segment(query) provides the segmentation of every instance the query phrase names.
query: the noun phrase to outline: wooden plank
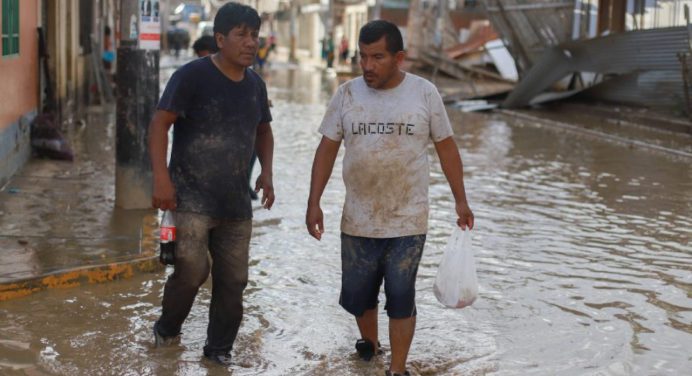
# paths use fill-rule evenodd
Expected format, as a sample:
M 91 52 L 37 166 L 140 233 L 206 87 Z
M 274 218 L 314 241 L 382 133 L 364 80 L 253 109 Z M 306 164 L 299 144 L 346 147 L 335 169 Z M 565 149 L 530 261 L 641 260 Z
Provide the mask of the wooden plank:
M 504 82 L 515 84 L 515 82 L 504 78 L 500 75 L 477 68 L 465 66 L 456 61 L 443 56 L 438 55 L 436 52 L 426 51 L 421 52 L 421 60 L 432 66 L 439 66 L 440 70 L 453 77 L 464 80 L 468 80 L 471 75 L 477 75 Z
M 503 7 L 505 11 L 526 10 L 541 10 L 545 9 L 566 8 L 574 8 L 574 2 L 565 2 L 563 3 L 553 3 L 531 4 L 527 4 L 507 5 Z M 498 7 L 488 7 L 487 10 L 489 12 L 499 12 L 503 10 L 502 8 Z

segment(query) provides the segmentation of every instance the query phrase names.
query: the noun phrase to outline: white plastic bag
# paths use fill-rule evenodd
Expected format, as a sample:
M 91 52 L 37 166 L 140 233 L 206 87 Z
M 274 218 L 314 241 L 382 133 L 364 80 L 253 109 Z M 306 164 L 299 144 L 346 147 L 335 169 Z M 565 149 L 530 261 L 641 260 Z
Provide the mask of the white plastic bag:
M 475 263 L 471 243 L 470 230 L 463 231 L 457 226 L 449 239 L 445 250 L 443 258 L 439 266 L 435 282 L 433 288 L 437 300 L 444 305 L 451 308 L 462 308 L 470 305 L 476 300 L 478 293 L 478 286 Z

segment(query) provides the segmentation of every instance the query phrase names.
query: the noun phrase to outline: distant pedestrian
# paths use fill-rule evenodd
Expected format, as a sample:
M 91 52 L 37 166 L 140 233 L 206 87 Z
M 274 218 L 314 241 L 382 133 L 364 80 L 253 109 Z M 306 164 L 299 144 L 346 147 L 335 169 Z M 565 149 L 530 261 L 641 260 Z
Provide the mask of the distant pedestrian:
M 436 87 L 425 79 L 399 70 L 405 58 L 402 36 L 396 25 L 378 19 L 361 27 L 359 39 L 360 62 L 364 75 L 342 84 L 332 99 L 320 126 L 323 137 L 315 153 L 306 218 L 307 231 L 319 241 L 324 231 L 323 213 L 320 207 L 321 196 L 329 179 L 342 141 L 345 146 L 343 172 L 346 194 L 341 221 L 341 249 L 342 269 L 340 303 L 346 311 L 355 316 L 361 337 L 356 343 L 356 350 L 362 359 L 369 360 L 381 352 L 378 336 L 378 294 L 383 280 L 386 298 L 385 308 L 389 317 L 389 337 L 392 354 L 387 375 L 407 375 L 406 360 L 414 334 L 416 318 L 415 291 L 416 276 L 427 234 L 429 173 L 428 144 L 433 142 L 456 203 L 457 224 L 463 228 L 473 228 L 474 220 L 465 195 L 462 164 L 445 108 Z
M 349 43 L 348 38 L 345 37 L 347 36 L 343 36 L 340 43 L 339 49 L 339 53 L 340 63 L 343 64 L 348 64 L 349 62 L 348 57 L 349 59 Z
M 272 45 L 267 42 L 266 38 L 260 38 L 260 43 L 257 55 L 256 56 L 255 68 L 259 71 L 262 72 L 267 61 L 270 53 L 272 49 Z
M 173 50 L 174 55 L 176 58 L 180 57 L 180 51 L 188 48 L 190 40 L 190 36 L 188 31 L 184 28 L 178 27 L 176 23 L 172 23 L 171 27 L 166 33 L 166 37 L 168 42 L 169 48 Z
M 335 48 L 334 43 L 333 36 L 330 32 L 322 41 L 322 56 L 325 61 L 326 59 L 327 68 L 333 68 L 333 63 L 335 56 Z
M 275 50 L 276 48 L 276 37 L 274 32 L 270 32 L 269 36 L 267 41 L 269 45 L 269 48 L 270 52 Z
M 252 225 L 252 210 L 247 183 L 248 165 L 254 148 L 261 165 L 261 171 L 256 181 L 255 191 L 262 191 L 261 204 L 269 210 L 275 200 L 272 177 L 273 137 L 270 123 L 271 117 L 265 84 L 259 75 L 250 69 L 258 48 L 258 36 L 261 20 L 254 8 L 236 3 L 227 3 L 220 8 L 214 20 L 214 35 L 219 51 L 212 55 L 191 61 L 176 71 L 168 83 L 149 127 L 149 149 L 153 170 L 153 207 L 165 210 L 174 210 L 177 230 L 175 269 L 168 279 L 164 289 L 161 315 L 154 325 L 154 338 L 157 346 L 171 343 L 181 332 L 182 325 L 189 313 L 198 291 L 212 271 L 212 290 L 206 342 L 203 352 L 206 358 L 223 365 L 230 365 L 231 353 L 243 315 L 243 292 L 248 282 L 248 256 Z M 170 165 L 166 166 L 168 131 L 172 124 L 174 134 Z
M 214 53 L 218 52 L 218 48 L 216 44 L 216 41 L 213 36 L 206 35 L 199 38 L 193 43 L 192 47 L 197 57 L 204 57 Z
M 112 36 L 111 29 L 108 25 L 104 26 L 103 41 L 103 45 L 102 60 L 104 68 L 110 78 L 112 69 L 112 64 L 115 59 L 115 54 L 112 48 Z

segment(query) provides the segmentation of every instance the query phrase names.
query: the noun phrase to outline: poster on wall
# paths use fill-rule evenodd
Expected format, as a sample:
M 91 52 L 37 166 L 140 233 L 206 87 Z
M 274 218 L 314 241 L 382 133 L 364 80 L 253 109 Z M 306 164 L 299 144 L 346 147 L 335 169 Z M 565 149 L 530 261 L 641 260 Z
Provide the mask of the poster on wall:
M 156 50 L 160 49 L 161 28 L 160 17 L 160 0 L 139 0 L 140 25 L 139 30 L 139 49 L 145 49 Z

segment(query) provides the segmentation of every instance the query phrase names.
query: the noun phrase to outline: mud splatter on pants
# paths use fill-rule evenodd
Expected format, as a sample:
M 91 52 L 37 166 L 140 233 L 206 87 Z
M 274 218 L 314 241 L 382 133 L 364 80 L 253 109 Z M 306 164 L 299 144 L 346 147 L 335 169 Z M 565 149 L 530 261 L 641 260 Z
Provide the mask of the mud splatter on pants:
M 175 212 L 175 218 L 177 230 L 175 272 L 170 275 L 165 285 L 162 306 L 162 314 L 158 322 L 158 330 L 162 336 L 173 336 L 179 334 L 183 323 L 189 313 L 199 288 L 207 279 L 211 270 L 212 278 L 212 293 L 207 334 L 207 343 L 204 348 L 205 354 L 230 352 L 238 332 L 243 314 L 242 295 L 248 281 L 248 257 L 252 226 L 252 221 L 215 220 L 207 216 L 186 212 Z M 207 255 L 211 255 L 211 264 Z

